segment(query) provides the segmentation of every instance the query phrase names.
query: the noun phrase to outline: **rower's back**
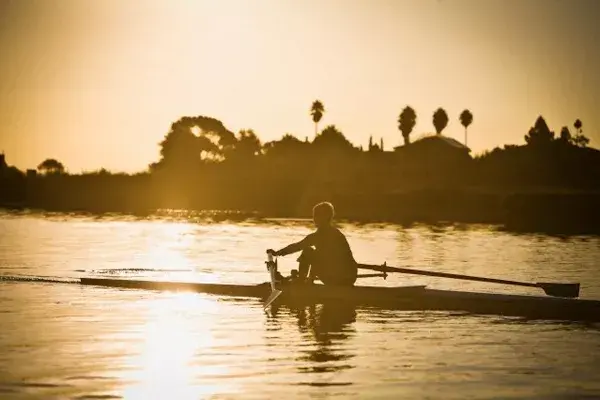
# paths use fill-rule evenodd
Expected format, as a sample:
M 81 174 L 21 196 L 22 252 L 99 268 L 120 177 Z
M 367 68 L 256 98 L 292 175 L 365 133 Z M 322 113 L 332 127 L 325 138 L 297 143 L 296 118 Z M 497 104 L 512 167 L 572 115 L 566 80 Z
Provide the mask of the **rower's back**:
M 315 248 L 315 258 L 313 267 L 318 271 L 319 279 L 325 284 L 353 285 L 356 280 L 357 274 L 357 264 L 354 258 L 348 241 L 344 234 L 336 227 L 332 225 L 334 210 L 332 204 L 327 202 L 318 204 L 313 208 L 313 218 L 317 229 L 312 235 L 312 241 Z
M 314 245 L 319 261 L 326 261 L 335 264 L 342 264 L 355 263 L 355 261 L 349 244 L 344 234 L 336 227 L 329 225 L 327 226 L 319 227 L 314 234 Z

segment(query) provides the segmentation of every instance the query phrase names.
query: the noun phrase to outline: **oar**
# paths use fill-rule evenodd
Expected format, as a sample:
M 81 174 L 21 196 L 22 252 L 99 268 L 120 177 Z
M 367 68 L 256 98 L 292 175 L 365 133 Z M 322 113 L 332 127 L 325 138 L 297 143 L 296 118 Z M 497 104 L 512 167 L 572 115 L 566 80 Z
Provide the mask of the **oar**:
M 359 274 L 358 273 L 357 278 L 366 278 L 377 277 L 381 277 L 385 280 L 387 278 L 388 274 L 385 272 L 381 273 L 365 274 Z
M 266 263 L 270 274 L 271 286 L 272 291 L 263 308 L 265 310 L 282 294 L 281 290 L 277 289 L 276 284 L 276 275 L 277 265 L 276 261 L 273 261 L 273 256 L 269 252 L 268 256 L 268 260 Z
M 446 278 L 466 280 L 495 283 L 540 288 L 549 296 L 574 298 L 579 297 L 580 283 L 549 283 L 545 282 L 531 283 L 491 278 L 455 274 L 414 269 L 393 267 L 387 266 L 386 264 L 382 265 L 358 264 L 358 268 L 382 272 L 393 272 L 420 275 Z

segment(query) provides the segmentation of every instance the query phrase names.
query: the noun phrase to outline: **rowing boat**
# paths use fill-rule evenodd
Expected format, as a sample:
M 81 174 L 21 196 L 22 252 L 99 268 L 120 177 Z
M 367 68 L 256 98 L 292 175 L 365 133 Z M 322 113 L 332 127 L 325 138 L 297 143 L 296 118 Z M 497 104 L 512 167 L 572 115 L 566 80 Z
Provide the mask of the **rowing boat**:
M 377 306 L 392 305 L 418 293 L 423 291 L 426 287 L 421 285 L 413 286 L 404 286 L 392 288 L 369 286 L 337 287 L 328 287 L 321 284 L 284 285 L 281 300 L 286 303 L 323 303 L 333 301 L 345 301 L 356 305 Z M 98 278 L 81 278 L 81 283 L 87 285 L 165 291 L 188 291 L 234 297 L 258 298 L 264 300 L 268 298 L 271 292 L 271 285 L 267 282 L 255 285 L 241 285 L 209 283 L 170 282 L 145 280 Z
M 593 300 L 511 294 L 488 293 L 433 289 L 422 286 L 405 286 L 393 287 L 371 286 L 333 287 L 315 283 L 313 284 L 292 284 L 280 286 L 282 293 L 276 301 L 281 304 L 294 305 L 336 303 L 342 302 L 347 305 L 373 307 L 396 310 L 424 310 L 462 312 L 485 315 L 514 316 L 535 319 L 596 322 L 600 322 L 600 300 Z M 164 282 L 144 280 L 99 278 L 83 277 L 80 284 L 110 287 L 167 291 L 188 291 L 235 297 L 255 298 L 265 300 L 270 296 L 272 289 L 269 282 L 256 285 L 243 285 L 208 283 Z

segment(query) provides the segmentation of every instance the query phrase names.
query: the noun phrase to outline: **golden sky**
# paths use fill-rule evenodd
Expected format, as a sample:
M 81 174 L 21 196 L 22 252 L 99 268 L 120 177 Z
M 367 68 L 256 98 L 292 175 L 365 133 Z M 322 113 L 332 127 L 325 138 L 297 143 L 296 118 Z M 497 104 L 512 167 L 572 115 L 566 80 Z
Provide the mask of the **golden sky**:
M 220 119 L 231 131 L 252 128 L 263 141 L 278 139 L 285 133 L 312 138 L 315 131 L 308 112 L 312 101 L 319 98 L 327 108 L 321 125 L 334 124 L 356 145 L 367 145 L 369 136 L 383 137 L 387 150 L 402 143 L 396 118 L 407 103 L 417 110 L 418 122 L 413 136 L 432 131 L 431 115 L 438 106 L 447 109 L 451 121 L 444 133 L 461 141 L 465 138 L 457 116 L 466 107 L 474 113 L 474 122 L 470 129 L 469 145 L 475 153 L 508 143 L 521 144 L 528 129 L 541 113 L 556 132 L 580 117 L 593 147 L 598 147 L 600 118 L 597 111 L 600 99 L 600 1 L 590 0 L 96 0 L 0 0 L 0 151 L 5 151 L 8 163 L 23 169 L 36 167 L 45 157 L 59 158 L 71 172 L 104 168 L 116 171 L 140 171 L 159 157 L 157 145 L 174 121 L 185 115 L 205 115 Z

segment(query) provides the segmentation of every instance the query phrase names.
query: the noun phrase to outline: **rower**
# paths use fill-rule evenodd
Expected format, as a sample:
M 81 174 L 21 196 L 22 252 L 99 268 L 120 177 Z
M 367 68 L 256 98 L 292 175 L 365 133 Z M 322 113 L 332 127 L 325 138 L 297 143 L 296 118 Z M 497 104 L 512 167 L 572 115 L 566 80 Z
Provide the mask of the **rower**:
M 313 207 L 313 221 L 317 229 L 298 242 L 289 245 L 277 251 L 270 249 L 266 252 L 275 256 L 283 256 L 301 251 L 301 255 L 297 260 L 299 264 L 298 276 L 295 280 L 302 282 L 311 282 L 315 279 L 319 279 L 326 285 L 353 286 L 357 278 L 357 263 L 354 258 L 348 242 L 345 236 L 338 228 L 333 225 L 333 220 L 335 213 L 333 205 L 328 202 L 322 202 Z

